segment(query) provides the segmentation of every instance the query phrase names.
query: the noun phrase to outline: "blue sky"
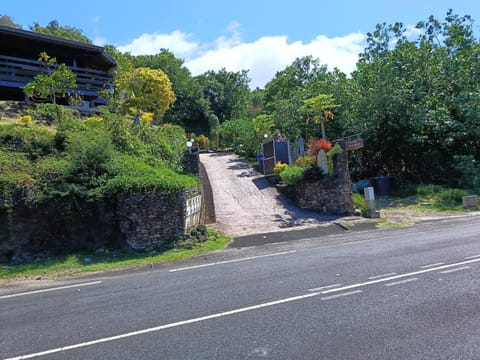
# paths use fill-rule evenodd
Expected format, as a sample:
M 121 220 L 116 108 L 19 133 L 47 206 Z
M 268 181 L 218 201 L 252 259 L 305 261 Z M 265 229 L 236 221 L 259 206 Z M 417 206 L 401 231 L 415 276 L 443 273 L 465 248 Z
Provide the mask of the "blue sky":
M 363 50 L 366 33 L 373 30 L 377 23 L 387 23 L 402 22 L 406 25 L 412 25 L 433 15 L 442 20 L 450 7 L 459 15 L 469 14 L 476 20 L 475 31 L 477 37 L 480 32 L 480 1 L 470 0 L 416 0 L 366 0 L 362 1 L 344 0 L 329 1 L 311 0 L 282 1 L 262 0 L 223 1 L 211 0 L 137 0 L 133 1 L 85 0 L 74 2 L 54 0 L 1 0 L 0 14 L 9 16 L 26 29 L 36 21 L 45 26 L 52 20 L 57 19 L 62 26 L 72 26 L 80 29 L 98 45 L 113 44 L 123 51 L 128 51 L 134 54 L 155 54 L 162 48 L 168 48 L 178 57 L 183 59 L 194 76 L 208 70 L 218 70 L 224 67 L 230 71 L 249 70 L 252 87 L 263 86 L 297 57 L 311 55 L 318 58 L 331 69 L 337 67 L 348 74 L 354 70 L 358 54 Z

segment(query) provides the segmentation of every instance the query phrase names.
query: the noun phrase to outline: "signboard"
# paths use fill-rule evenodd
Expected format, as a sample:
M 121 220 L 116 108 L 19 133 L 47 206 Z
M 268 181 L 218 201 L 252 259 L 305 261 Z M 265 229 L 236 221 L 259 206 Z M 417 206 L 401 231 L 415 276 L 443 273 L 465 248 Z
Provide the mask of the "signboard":
M 357 150 L 364 147 L 364 140 L 361 138 L 356 138 L 358 139 L 347 140 L 346 143 L 346 150 L 349 151 Z

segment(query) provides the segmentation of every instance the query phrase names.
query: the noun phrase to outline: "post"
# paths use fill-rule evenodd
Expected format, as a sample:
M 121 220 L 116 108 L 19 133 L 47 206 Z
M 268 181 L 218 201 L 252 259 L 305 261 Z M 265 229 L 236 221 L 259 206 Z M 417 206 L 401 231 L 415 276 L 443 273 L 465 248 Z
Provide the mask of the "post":
M 376 206 L 375 200 L 374 189 L 373 187 L 365 187 L 364 190 L 365 201 L 367 206 L 369 210 L 369 217 L 373 218 L 377 217 Z

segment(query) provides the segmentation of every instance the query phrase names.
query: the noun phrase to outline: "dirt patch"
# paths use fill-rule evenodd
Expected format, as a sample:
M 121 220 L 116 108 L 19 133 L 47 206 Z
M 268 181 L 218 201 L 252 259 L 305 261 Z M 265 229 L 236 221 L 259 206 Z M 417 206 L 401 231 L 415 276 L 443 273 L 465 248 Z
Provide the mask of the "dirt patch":
M 211 153 L 200 155 L 200 160 L 205 168 L 211 185 L 215 207 L 216 222 L 210 225 L 214 228 L 230 236 L 236 237 L 254 234 L 311 228 L 339 219 L 339 216 L 324 215 L 299 208 L 267 181 L 263 175 L 254 170 L 246 160 L 232 153 Z

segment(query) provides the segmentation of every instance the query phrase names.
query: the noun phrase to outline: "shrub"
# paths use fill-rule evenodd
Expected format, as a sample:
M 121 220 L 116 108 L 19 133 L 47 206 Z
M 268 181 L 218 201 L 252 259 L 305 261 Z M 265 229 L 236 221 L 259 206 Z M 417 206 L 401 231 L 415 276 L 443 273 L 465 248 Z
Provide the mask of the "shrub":
M 311 156 L 307 155 L 306 156 L 300 157 L 295 161 L 295 166 L 304 167 L 313 166 L 316 164 L 316 160 L 315 156 Z
M 444 189 L 443 187 L 439 185 L 429 184 L 421 184 L 416 187 L 416 194 L 420 196 L 421 197 L 429 197 L 438 193 L 445 190 Z
M 365 216 L 367 214 L 369 210 L 366 204 L 364 196 L 358 193 L 354 193 L 352 196 L 352 198 L 355 210 L 359 210 L 362 215 L 363 216 Z
M 201 149 L 208 149 L 209 145 L 209 138 L 202 134 L 195 139 L 196 141 L 199 145 Z
M 438 208 L 443 209 L 454 208 L 460 206 L 462 203 L 462 197 L 468 195 L 467 191 L 460 189 L 448 189 L 437 193 L 433 199 L 433 205 Z
M 286 168 L 283 172 L 280 173 L 280 177 L 283 183 L 290 185 L 294 185 L 299 183 L 303 180 L 303 175 L 306 170 L 307 169 L 303 167 L 294 166 Z
M 278 176 L 289 167 L 288 164 L 284 163 L 283 163 L 280 161 L 279 160 L 274 168 L 274 175 Z

